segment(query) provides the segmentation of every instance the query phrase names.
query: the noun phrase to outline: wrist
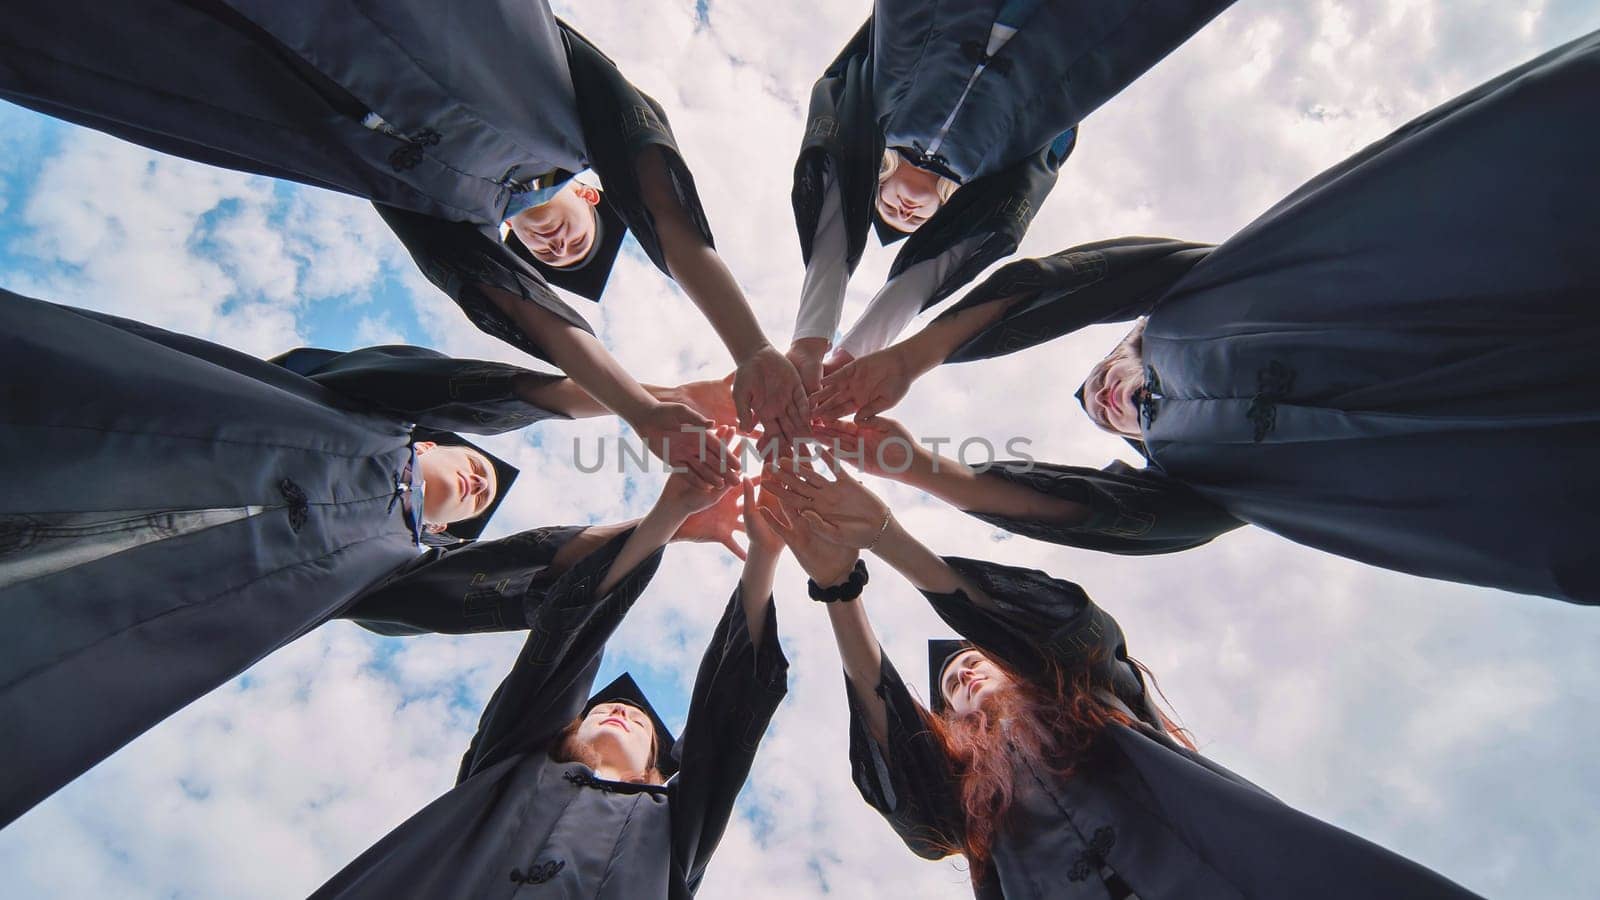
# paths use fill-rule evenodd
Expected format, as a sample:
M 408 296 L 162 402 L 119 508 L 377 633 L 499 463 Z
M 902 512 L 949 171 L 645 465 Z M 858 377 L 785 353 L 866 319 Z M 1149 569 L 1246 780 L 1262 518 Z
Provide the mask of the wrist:
M 910 547 L 915 544 L 915 540 L 904 528 L 899 521 L 891 515 L 887 526 L 880 537 L 870 549 L 876 556 L 892 565 L 897 565 L 897 561 L 904 561 Z
M 820 581 L 814 578 L 808 580 L 808 593 L 811 599 L 824 603 L 849 602 L 858 598 L 868 581 L 868 573 L 864 562 L 857 556 L 848 568 L 836 578 Z
M 728 348 L 737 365 L 742 365 L 764 351 L 773 349 L 771 345 L 763 335 L 758 331 L 753 335 L 745 339 L 728 342 Z
M 805 337 L 793 339 L 790 348 L 789 352 L 819 359 L 823 357 L 831 347 L 831 341 L 825 337 Z
M 946 355 L 930 336 L 929 329 L 924 329 L 911 337 L 888 348 L 897 358 L 903 368 L 913 379 L 927 373 L 942 363 Z

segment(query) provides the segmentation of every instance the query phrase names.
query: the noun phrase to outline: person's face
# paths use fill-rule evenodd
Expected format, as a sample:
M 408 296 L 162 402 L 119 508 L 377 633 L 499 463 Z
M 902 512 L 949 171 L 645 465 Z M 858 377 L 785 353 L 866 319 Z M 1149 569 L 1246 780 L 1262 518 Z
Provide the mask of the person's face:
M 598 704 L 585 716 L 576 733 L 576 739 L 591 748 L 598 756 L 602 765 L 623 773 L 644 773 L 653 766 L 654 728 L 649 718 L 641 709 L 622 702 L 607 702 Z
M 1142 435 L 1135 395 L 1144 385 L 1145 377 L 1141 359 L 1126 352 L 1120 350 L 1095 365 L 1083 385 L 1085 410 L 1089 417 L 1101 428 L 1114 433 L 1137 439 Z
M 572 266 L 582 261 L 592 249 L 597 232 L 595 207 L 600 199 L 599 190 L 570 180 L 565 187 L 547 202 L 517 213 L 508 222 L 514 234 L 540 262 L 556 267 Z
M 439 445 L 428 441 L 418 441 L 415 446 L 424 486 L 423 520 L 430 524 L 443 525 L 475 517 L 483 512 L 494 499 L 498 487 L 494 470 L 485 455 L 468 447 Z
M 981 652 L 975 649 L 969 649 L 959 654 L 948 663 L 941 674 L 940 689 L 944 699 L 950 710 L 957 716 L 964 716 L 976 710 L 986 698 L 992 696 L 1012 684 L 1011 679 Z
M 890 226 L 902 232 L 914 232 L 937 212 L 942 205 L 938 192 L 939 176 L 935 173 L 922 169 L 903 160 L 880 184 L 876 204 L 879 215 Z

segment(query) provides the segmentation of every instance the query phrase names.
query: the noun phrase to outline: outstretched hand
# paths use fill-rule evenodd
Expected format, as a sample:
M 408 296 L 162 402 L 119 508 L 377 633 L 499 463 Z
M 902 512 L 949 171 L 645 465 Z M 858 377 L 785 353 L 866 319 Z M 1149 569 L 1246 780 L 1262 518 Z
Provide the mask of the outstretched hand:
M 904 398 L 917 374 L 899 348 L 889 347 L 855 359 L 822 378 L 820 390 L 812 397 L 813 414 L 822 418 L 840 418 L 854 414 L 857 419 L 871 418 L 893 407 Z
M 785 357 L 795 366 L 803 387 L 808 395 L 816 392 L 820 387 L 820 380 L 824 373 L 824 358 L 830 349 L 828 338 L 804 338 L 793 341 Z
M 718 428 L 725 426 L 732 427 L 738 425 L 738 415 L 731 390 L 735 374 L 729 373 L 725 378 L 710 380 L 691 381 L 670 389 L 662 399 L 680 402 L 714 423 Z
M 850 463 L 863 472 L 884 478 L 895 479 L 907 472 L 920 457 L 928 452 L 918 445 L 908 429 L 897 421 L 881 416 L 868 419 L 859 418 L 855 421 L 835 420 L 815 424 L 813 429 L 815 437 L 834 446 L 839 459 Z
M 783 489 L 780 501 L 786 513 L 795 513 L 820 536 L 830 542 L 855 549 L 870 547 L 884 533 L 890 513 L 886 504 L 849 474 L 830 453 L 821 449 L 820 455 L 834 476 L 830 481 L 808 460 L 789 457 L 767 467 L 764 478 L 776 481 Z
M 720 543 L 742 561 L 747 559 L 747 552 L 734 539 L 734 532 L 746 531 L 746 525 L 741 514 L 741 504 L 749 490 L 747 481 L 744 492 L 726 488 L 713 504 L 689 515 L 673 536 L 673 540 L 701 543 Z
M 683 403 L 659 402 L 630 424 L 646 443 L 651 452 L 670 466 L 686 469 L 689 476 L 704 487 L 735 487 L 739 482 L 740 463 L 726 443 L 731 431 L 715 431 L 715 423 Z
M 759 502 L 759 518 L 786 544 L 808 576 L 822 586 L 831 586 L 843 582 L 849 575 L 859 555 L 857 550 L 822 538 L 807 521 L 800 518 L 798 508 L 785 505 L 785 493 L 780 489 L 771 488 L 763 490 Z
M 732 391 L 740 431 L 751 434 L 759 424 L 767 435 L 779 438 L 787 445 L 810 434 L 811 404 L 794 364 L 770 345 L 765 345 L 740 362 L 735 372 Z

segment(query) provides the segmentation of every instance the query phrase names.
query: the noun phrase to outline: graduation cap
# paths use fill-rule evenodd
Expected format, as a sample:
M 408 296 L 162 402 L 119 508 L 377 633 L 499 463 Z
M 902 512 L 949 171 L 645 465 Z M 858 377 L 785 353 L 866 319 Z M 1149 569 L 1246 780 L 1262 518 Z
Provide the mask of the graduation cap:
M 942 714 L 947 707 L 940 684 L 941 677 L 950 662 L 959 654 L 976 647 L 972 642 L 961 639 L 929 639 L 928 644 L 928 653 L 930 701 L 932 711 L 936 714 Z
M 475 540 L 479 538 L 508 493 L 520 470 L 455 433 L 418 427 L 413 429 L 413 441 L 430 441 L 442 446 L 459 446 L 477 451 L 487 458 L 495 473 L 497 492 L 483 512 L 472 518 L 450 523 L 445 532 L 433 536 L 435 541 L 426 540 L 429 535 L 424 534 L 425 542 L 434 545 Z
M 549 284 L 594 301 L 599 301 L 628 231 L 626 223 L 601 189 L 599 203 L 591 207 L 595 212 L 596 232 L 590 252 L 577 264 L 564 267 L 551 266 L 539 260 L 522 242 L 512 230 L 508 230 L 501 240 L 515 254 L 534 267 Z
M 655 765 L 664 778 L 669 778 L 678 771 L 679 764 L 674 752 L 676 740 L 659 715 L 650 703 L 639 686 L 629 673 L 623 673 L 605 687 L 595 692 L 586 702 L 582 713 L 584 717 L 597 706 L 604 703 L 619 702 L 638 708 L 646 714 L 654 728 L 657 751 Z

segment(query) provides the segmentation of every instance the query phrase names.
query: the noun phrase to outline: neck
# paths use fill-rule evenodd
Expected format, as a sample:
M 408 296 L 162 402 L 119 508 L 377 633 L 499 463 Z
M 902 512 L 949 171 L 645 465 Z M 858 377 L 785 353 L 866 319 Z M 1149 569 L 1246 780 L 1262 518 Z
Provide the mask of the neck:
M 606 763 L 602 763 L 594 767 L 595 776 L 599 778 L 611 781 L 626 782 L 632 777 L 634 773 L 624 771 L 617 767 Z

